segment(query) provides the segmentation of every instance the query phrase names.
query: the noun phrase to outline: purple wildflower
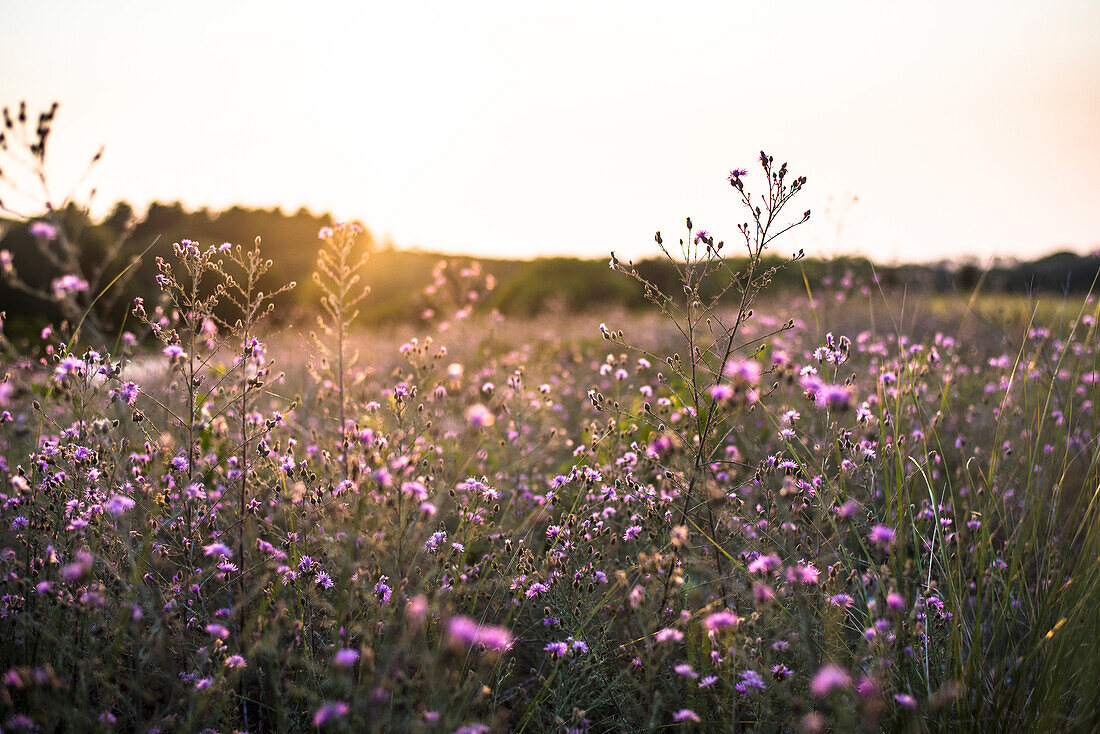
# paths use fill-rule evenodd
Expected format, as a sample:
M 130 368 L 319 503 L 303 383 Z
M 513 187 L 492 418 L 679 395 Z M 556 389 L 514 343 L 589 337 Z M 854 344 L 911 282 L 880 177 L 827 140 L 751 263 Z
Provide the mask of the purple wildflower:
M 752 669 L 746 669 L 740 672 L 741 680 L 735 686 L 736 690 L 742 693 L 748 692 L 752 689 L 758 689 L 762 690 L 766 688 L 766 684 L 758 672 Z
M 29 230 L 30 234 L 34 237 L 52 241 L 57 238 L 58 232 L 57 228 L 53 225 L 41 220 L 30 223 Z
M 821 387 L 816 396 L 818 404 L 823 407 L 827 407 L 832 410 L 841 411 L 848 409 L 851 405 L 852 395 L 851 391 L 846 385 L 826 384 Z
M 548 643 L 543 649 L 547 652 L 551 653 L 554 657 L 560 658 L 564 656 L 568 653 L 568 646 L 566 642 L 558 641 Z
M 879 546 L 883 551 L 888 551 L 895 541 L 897 534 L 895 530 L 880 524 L 877 524 L 872 527 L 867 536 L 869 541 L 873 544 Z
M 338 651 L 334 656 L 333 661 L 336 666 L 345 668 L 353 666 L 358 660 L 360 656 L 357 650 L 345 648 Z
M 851 596 L 845 593 L 840 593 L 828 598 L 827 601 L 832 605 L 846 608 L 852 604 L 854 600 Z
M 392 594 L 392 588 L 385 582 L 389 579 L 383 575 L 374 587 L 374 591 L 382 603 L 387 604 L 390 602 Z
M 118 494 L 114 494 L 103 507 L 114 516 L 120 516 L 135 506 L 135 502 L 132 498 Z
M 446 531 L 437 531 L 430 536 L 423 546 L 425 551 L 432 553 L 436 552 L 441 544 L 446 542 L 447 536 Z
M 129 405 L 133 405 L 136 401 L 139 392 L 139 388 L 134 382 L 125 382 L 119 389 L 118 395 L 123 401 Z
M 224 543 L 220 542 L 216 542 L 211 544 L 204 546 L 204 553 L 207 557 L 216 555 L 228 558 L 232 557 L 233 553 L 231 549 Z
M 90 570 L 88 564 L 80 562 L 64 565 L 60 570 L 59 574 L 62 579 L 71 582 L 79 582 L 87 575 Z

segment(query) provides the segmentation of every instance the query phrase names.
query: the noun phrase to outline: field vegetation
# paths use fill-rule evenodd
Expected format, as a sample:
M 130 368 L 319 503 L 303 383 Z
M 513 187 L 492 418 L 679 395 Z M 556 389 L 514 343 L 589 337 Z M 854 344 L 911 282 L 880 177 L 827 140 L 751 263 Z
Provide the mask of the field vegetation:
M 28 338 L 0 339 L 0 726 L 5 731 L 413 731 L 454 733 L 655 731 L 1094 731 L 1100 724 L 1100 594 L 1098 301 L 1089 293 L 1028 298 L 1000 293 L 911 291 L 840 263 L 825 277 L 785 250 L 784 234 L 811 216 L 798 205 L 804 180 L 764 153 L 754 170 L 729 173 L 730 206 L 743 207 L 745 224 L 724 241 L 688 220 L 682 235 L 655 235 L 661 269 L 612 257 L 600 267 L 640 309 L 570 291 L 555 301 L 548 271 L 534 271 L 548 307 L 499 307 L 533 297 L 531 287 L 503 286 L 487 266 L 451 259 L 433 265 L 408 317 L 364 325 L 374 258 L 358 225 L 315 222 L 308 266 L 286 279 L 260 239 L 197 242 L 181 237 L 163 255 L 91 270 L 62 206 L 20 226 L 63 272 L 43 287 L 21 280 L 21 265 L 0 252 L 9 286 L 48 301 L 57 322 Z M 154 290 L 104 309 L 119 283 L 147 276 Z M 49 117 L 29 136 L 31 160 L 44 159 Z M 313 307 L 280 312 L 306 291 Z

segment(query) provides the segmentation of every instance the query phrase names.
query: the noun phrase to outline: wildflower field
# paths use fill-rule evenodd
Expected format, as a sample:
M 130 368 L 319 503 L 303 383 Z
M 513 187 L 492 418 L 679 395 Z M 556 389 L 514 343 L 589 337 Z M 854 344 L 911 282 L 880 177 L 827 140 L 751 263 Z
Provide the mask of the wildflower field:
M 683 234 L 654 238 L 681 275 L 680 289 L 665 292 L 612 254 L 610 267 L 647 296 L 651 309 L 506 318 L 482 306 L 495 284 L 474 264 L 436 268 L 417 324 L 365 330 L 355 320 L 366 294 L 358 279 L 371 266 L 354 225 L 336 224 L 318 233 L 316 320 L 294 322 L 269 307 L 285 283 L 271 283 L 262 243 L 179 243 L 156 265 L 160 302 L 135 301 L 117 329 L 95 323 L 94 301 L 110 289 L 67 260 L 64 224 L 47 217 L 30 226 L 42 249 L 73 267 L 46 293 L 68 317 L 18 348 L 5 338 L 0 401 L 0 727 L 5 731 L 324 731 L 509 732 L 728 731 L 1094 731 L 1100 724 L 1100 529 L 1097 504 L 1100 379 L 1096 299 L 916 295 L 843 276 L 774 294 L 764 252 L 784 254 L 783 234 L 806 219 L 794 201 L 804 182 L 763 154 L 759 166 L 730 173 L 731 206 L 744 206 L 746 225 L 723 241 L 689 221 Z M 799 270 L 798 254 L 779 267 Z

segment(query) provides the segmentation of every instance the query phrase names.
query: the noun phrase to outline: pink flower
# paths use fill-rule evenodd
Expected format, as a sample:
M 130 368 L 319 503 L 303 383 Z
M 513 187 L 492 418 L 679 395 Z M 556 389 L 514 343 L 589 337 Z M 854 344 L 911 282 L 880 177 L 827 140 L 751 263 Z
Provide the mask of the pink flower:
M 733 360 L 726 364 L 724 374 L 731 379 L 734 383 L 740 382 L 752 385 L 758 384 L 760 380 L 762 372 L 760 364 L 754 360 Z
M 674 669 L 677 674 L 692 679 L 698 679 L 698 674 L 690 664 L 684 663 L 676 666 Z
M 51 284 L 51 289 L 54 297 L 60 299 L 65 297 L 71 293 L 86 291 L 88 288 L 88 283 L 75 275 L 67 274 L 53 280 Z
M 760 583 L 755 583 L 753 587 L 754 601 L 755 599 L 756 604 L 761 605 L 769 601 L 773 598 L 775 593 L 773 589 L 766 584 Z
M 344 716 L 348 713 L 349 707 L 347 703 L 340 701 L 323 704 L 317 711 L 313 719 L 314 726 L 319 728 L 328 724 Z
M 917 706 L 917 701 L 912 695 L 905 693 L 897 693 L 894 697 L 898 704 L 902 707 L 912 709 Z
M 244 657 L 238 654 L 236 654 L 226 658 L 225 663 L 226 667 L 233 668 L 243 668 L 247 667 L 247 663 Z
M 467 408 L 465 415 L 468 422 L 473 426 L 477 428 L 490 427 L 495 423 L 495 415 L 488 407 L 481 403 L 476 403 Z
M 90 570 L 86 564 L 77 562 L 65 565 L 61 569 L 59 573 L 60 577 L 65 581 L 76 582 L 81 581 Z
M 477 723 L 470 725 L 462 726 L 454 731 L 452 734 L 487 734 L 491 729 L 488 725 L 481 723 Z
M 426 618 L 428 610 L 428 601 L 424 595 L 420 594 L 409 599 L 405 611 L 406 617 L 415 624 L 419 625 Z
M 740 617 L 728 609 L 710 614 L 703 622 L 703 627 L 709 631 L 715 631 L 723 628 L 736 626 L 742 621 Z
M 656 641 L 660 642 L 671 641 L 682 641 L 684 637 L 683 632 L 674 628 L 668 627 L 657 632 L 654 636 Z
M 818 583 L 819 572 L 813 564 L 799 564 L 789 567 L 787 573 L 788 580 L 794 582 L 799 582 L 807 584 L 814 584 Z
M 772 554 L 770 555 L 762 555 L 758 557 L 749 564 L 747 568 L 750 573 L 766 573 L 776 568 L 781 565 L 781 561 L 778 555 Z
M 814 696 L 823 698 L 833 691 L 845 689 L 851 685 L 851 678 L 847 671 L 833 664 L 827 664 L 818 670 L 811 683 L 810 689 Z
M 865 699 L 873 697 L 877 694 L 878 688 L 873 678 L 862 676 L 856 681 L 856 690 L 859 696 Z
M 730 384 L 719 384 L 709 387 L 708 393 L 712 399 L 719 403 L 731 401 L 735 395 L 735 390 Z
M 679 722 L 687 721 L 696 722 L 700 722 L 701 719 L 697 713 L 690 709 L 684 708 L 674 713 L 673 717 L 674 721 Z
M 449 619 L 447 631 L 449 637 L 452 641 L 469 646 L 480 646 L 490 650 L 500 652 L 510 649 L 514 641 L 512 633 L 504 627 L 479 624 L 474 620 L 464 616 L 454 616 Z

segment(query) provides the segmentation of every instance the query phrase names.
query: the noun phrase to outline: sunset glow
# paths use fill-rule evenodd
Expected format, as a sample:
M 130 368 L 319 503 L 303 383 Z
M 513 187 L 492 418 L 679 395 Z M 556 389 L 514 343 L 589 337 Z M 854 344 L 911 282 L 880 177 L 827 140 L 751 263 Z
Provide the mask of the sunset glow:
M 542 8 L 523 3 L 288 4 L 195 2 L 185 4 L 7 3 L 0 35 L 0 95 L 6 104 L 62 102 L 51 156 L 58 185 L 75 182 L 100 144 L 107 153 L 89 179 L 101 211 L 120 198 L 136 204 L 179 199 L 189 206 L 305 206 L 361 221 L 404 247 L 495 256 L 647 254 L 654 229 L 674 229 L 687 214 L 722 236 L 732 236 L 737 215 L 723 180 L 729 168 L 750 164 L 761 147 L 798 166 L 811 180 L 805 197 L 817 216 L 793 243 L 814 254 L 860 253 L 885 261 L 998 256 L 1034 257 L 1063 247 L 1085 253 L 1100 246 L 1100 6 L 1089 2 L 884 4 L 878 3 L 558 3 Z

